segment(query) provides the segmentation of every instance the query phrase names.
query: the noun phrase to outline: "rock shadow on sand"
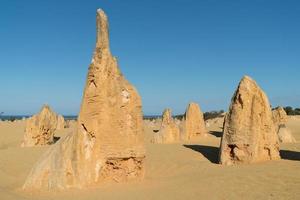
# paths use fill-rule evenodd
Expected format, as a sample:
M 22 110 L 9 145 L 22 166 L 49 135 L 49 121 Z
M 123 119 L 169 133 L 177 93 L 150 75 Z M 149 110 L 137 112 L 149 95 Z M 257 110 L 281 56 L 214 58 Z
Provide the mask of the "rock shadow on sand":
M 218 164 L 218 158 L 219 152 L 219 148 L 210 146 L 198 145 L 182 145 L 185 147 L 193 150 L 200 153 L 212 163 L 217 164 Z
M 287 150 L 280 150 L 280 155 L 282 159 L 296 161 L 300 161 L 300 152 L 293 151 Z
M 55 141 L 52 143 L 55 143 L 59 141 L 61 137 L 54 136 L 53 140 Z
M 218 137 L 222 137 L 223 133 L 222 131 L 209 131 L 209 135 L 210 134 L 214 136 L 220 138 Z

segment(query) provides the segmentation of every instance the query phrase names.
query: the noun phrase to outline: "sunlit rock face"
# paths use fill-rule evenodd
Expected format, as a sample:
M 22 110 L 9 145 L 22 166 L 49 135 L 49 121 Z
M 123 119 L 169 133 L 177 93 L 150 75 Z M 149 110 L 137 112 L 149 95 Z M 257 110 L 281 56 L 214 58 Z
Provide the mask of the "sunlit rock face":
M 96 47 L 92 61 L 88 71 L 87 79 L 77 125 L 77 131 L 72 133 L 48 150 L 34 167 L 30 173 L 23 187 L 25 190 L 46 189 L 62 189 L 74 187 L 80 188 L 98 185 L 107 181 L 122 182 L 144 178 L 144 164 L 145 156 L 144 141 L 142 125 L 142 106 L 140 97 L 134 87 L 124 78 L 119 69 L 116 58 L 112 56 L 109 47 L 108 21 L 106 15 L 102 10 L 97 10 L 97 38 Z
M 154 143 L 174 143 L 179 142 L 180 138 L 180 132 L 179 128 L 172 117 L 172 113 L 170 109 L 167 109 L 163 111 L 161 126 L 159 132 L 155 133 L 154 132 L 154 137 L 152 141 Z
M 44 105 L 40 112 L 38 114 L 34 115 L 26 120 L 26 125 L 24 137 L 23 141 L 21 145 L 23 147 L 41 146 L 45 145 L 49 145 L 54 143 L 54 133 L 57 128 L 58 121 L 58 117 L 56 113 L 52 111 L 50 107 L 48 105 Z
M 279 141 L 282 143 L 295 143 L 296 141 L 288 127 L 286 125 L 288 118 L 288 117 L 285 111 L 282 107 L 278 107 L 272 111 L 273 115 L 273 120 L 275 125 L 276 131 L 278 135 Z
M 207 133 L 205 124 L 203 114 L 198 104 L 193 102 L 189 104 L 186 110 L 186 111 L 183 123 L 184 125 L 184 139 L 189 140 L 201 136 L 206 136 Z
M 65 128 L 66 124 L 64 117 L 62 115 L 58 115 L 57 122 L 57 130 L 61 130 Z
M 267 97 L 260 87 L 258 86 L 256 82 L 249 77 L 245 76 L 241 81 L 232 99 L 229 111 L 225 118 L 223 135 L 221 143 L 219 161 L 221 164 L 228 165 L 248 163 L 252 163 L 270 160 L 275 160 L 280 158 L 279 153 L 279 144 L 275 126 L 273 120 L 271 108 Z

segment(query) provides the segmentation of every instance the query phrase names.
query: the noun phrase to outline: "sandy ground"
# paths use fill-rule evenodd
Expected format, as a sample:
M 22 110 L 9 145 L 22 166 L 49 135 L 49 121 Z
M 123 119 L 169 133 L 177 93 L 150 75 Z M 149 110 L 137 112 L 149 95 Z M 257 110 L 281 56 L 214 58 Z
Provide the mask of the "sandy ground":
M 146 175 L 144 180 L 140 182 L 134 182 L 122 184 L 107 184 L 100 187 L 82 190 L 69 190 L 61 192 L 39 192 L 35 194 L 24 193 L 20 189 L 33 165 L 41 155 L 48 147 L 21 148 L 20 146 L 23 135 L 24 125 L 23 121 L 11 123 L 5 122 L 0 122 L 0 200 L 19 200 L 28 199 L 49 200 L 53 199 L 62 200 L 79 200 L 83 199 L 87 200 L 102 199 L 108 200 L 113 199 L 136 199 L 140 200 L 153 199 L 216 199 L 220 200 L 225 199 L 265 199 L 300 199 L 300 142 L 293 144 L 281 144 L 281 150 L 282 160 L 242 166 L 233 166 L 227 167 L 216 164 L 218 155 L 218 149 L 220 141 L 222 120 L 210 120 L 209 125 L 210 135 L 192 143 L 188 144 L 172 144 L 168 145 L 152 144 L 149 142 L 153 134 L 153 130 L 158 129 L 158 126 L 145 126 L 147 155 L 146 168 Z M 297 141 L 300 141 L 300 117 L 294 117 L 289 119 L 288 125 Z M 63 136 L 67 133 L 73 131 L 74 127 L 57 132 L 57 136 Z

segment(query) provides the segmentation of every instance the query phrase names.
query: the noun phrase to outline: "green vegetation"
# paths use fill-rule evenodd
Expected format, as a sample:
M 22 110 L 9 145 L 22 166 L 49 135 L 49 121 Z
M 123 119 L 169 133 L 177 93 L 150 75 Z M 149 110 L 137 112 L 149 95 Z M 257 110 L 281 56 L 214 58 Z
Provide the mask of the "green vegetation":
M 212 119 L 214 118 L 223 117 L 224 115 L 224 110 L 219 110 L 221 111 L 215 111 L 205 112 L 204 115 L 204 120 Z
M 289 106 L 285 107 L 284 108 L 285 112 L 286 110 L 287 115 L 300 115 L 300 108 L 297 108 L 293 109 L 293 107 Z

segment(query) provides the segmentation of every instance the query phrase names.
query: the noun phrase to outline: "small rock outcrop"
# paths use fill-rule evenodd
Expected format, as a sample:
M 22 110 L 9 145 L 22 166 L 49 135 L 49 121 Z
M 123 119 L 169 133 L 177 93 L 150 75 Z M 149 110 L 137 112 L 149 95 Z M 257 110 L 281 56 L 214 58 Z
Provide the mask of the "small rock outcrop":
M 40 146 L 45 145 L 49 145 L 54 143 L 54 133 L 57 128 L 58 118 L 57 114 L 51 110 L 49 106 L 45 105 L 38 114 L 34 115 L 31 117 L 27 119 L 26 124 L 25 132 L 23 141 L 21 146 L 23 147 Z
M 205 125 L 203 114 L 200 109 L 199 105 L 196 103 L 190 103 L 187 108 L 186 111 L 184 119 L 184 137 L 186 140 L 190 140 L 193 138 L 201 136 L 205 136 L 207 133 L 207 131 Z
M 62 115 L 58 115 L 57 122 L 57 130 L 63 130 L 64 129 L 66 124 L 65 121 L 64 117 Z
M 46 152 L 34 167 L 30 173 L 23 187 L 24 190 L 47 190 L 73 188 L 81 188 L 92 187 L 100 185 L 104 182 L 122 182 L 140 179 L 144 177 L 144 165 L 145 155 L 141 99 L 136 90 L 125 78 L 120 71 L 117 62 L 116 58 L 112 56 L 109 47 L 108 22 L 105 14 L 100 8 L 97 12 L 97 39 L 95 52 L 89 69 L 81 107 L 77 123 L 77 130 L 62 139 Z
M 73 119 L 68 119 L 70 120 L 65 120 L 65 128 L 76 127 L 77 123 L 77 121 Z
M 273 121 L 272 113 L 268 98 L 256 82 L 249 77 L 245 76 L 241 81 L 232 99 L 229 111 L 225 118 L 223 135 L 220 148 L 220 156 L 219 160 L 220 164 L 229 165 L 248 163 L 253 163 L 263 161 L 280 159 L 279 150 L 279 143 L 275 127 Z
M 275 125 L 276 131 L 278 135 L 279 141 L 282 143 L 295 143 L 296 141 L 291 132 L 286 125 L 288 118 L 288 117 L 285 111 L 282 107 L 278 107 L 272 111 L 273 115 L 273 120 Z
M 180 139 L 180 131 L 173 118 L 172 117 L 171 110 L 169 109 L 167 109 L 163 112 L 161 126 L 159 132 L 155 133 L 154 134 L 153 143 L 174 143 L 179 141 Z
M 288 117 L 285 111 L 282 107 L 279 107 L 275 108 L 272 112 L 273 116 L 273 120 L 277 127 L 278 126 L 281 124 L 286 124 L 288 119 Z
M 278 134 L 279 141 L 282 143 L 293 143 L 297 142 L 295 138 L 293 136 L 290 130 L 290 129 L 287 128 L 285 124 L 281 125 L 280 124 L 278 131 L 277 135 Z

